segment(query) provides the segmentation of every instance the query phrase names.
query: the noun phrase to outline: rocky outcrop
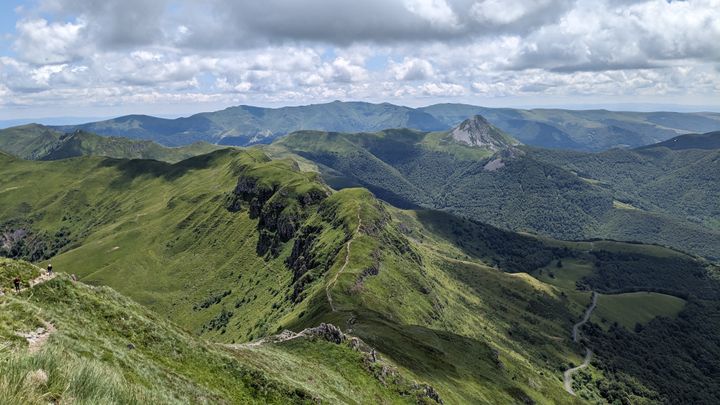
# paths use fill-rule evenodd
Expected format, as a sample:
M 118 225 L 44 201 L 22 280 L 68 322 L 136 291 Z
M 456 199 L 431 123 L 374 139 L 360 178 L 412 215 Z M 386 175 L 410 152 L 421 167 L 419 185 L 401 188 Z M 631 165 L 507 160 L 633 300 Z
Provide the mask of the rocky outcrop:
M 519 144 L 520 143 L 492 125 L 483 117 L 479 115 L 475 116 L 464 121 L 452 130 L 449 135 L 456 141 L 471 146 L 484 148 L 492 151 L 496 151 L 508 148 Z
M 296 339 L 303 339 L 322 340 L 339 345 L 344 344 L 353 350 L 362 354 L 362 361 L 365 369 L 386 387 L 390 387 L 403 396 L 408 397 L 414 397 L 419 404 L 435 403 L 444 404 L 438 392 L 430 385 L 407 380 L 395 367 L 382 360 L 376 350 L 357 337 L 345 335 L 336 325 L 322 322 L 319 326 L 305 329 L 298 333 L 286 330 L 277 335 L 271 336 L 239 346 L 244 347 L 253 347 L 270 343 L 276 344 Z
M 283 186 L 278 183 L 267 183 L 251 176 L 241 176 L 227 204 L 228 210 L 235 212 L 247 208 L 250 218 L 257 218 L 259 237 L 256 250 L 259 255 L 264 255 L 269 253 L 272 257 L 276 257 L 284 244 L 293 238 L 298 228 L 309 212 L 308 207 L 319 203 L 329 195 L 328 191 L 319 187 L 301 192 L 291 186 Z
M 307 337 L 314 337 L 322 339 L 332 343 L 339 344 L 345 342 L 347 338 L 345 334 L 337 327 L 331 324 L 322 323 L 318 326 L 313 328 L 309 328 L 302 331 L 301 334 Z

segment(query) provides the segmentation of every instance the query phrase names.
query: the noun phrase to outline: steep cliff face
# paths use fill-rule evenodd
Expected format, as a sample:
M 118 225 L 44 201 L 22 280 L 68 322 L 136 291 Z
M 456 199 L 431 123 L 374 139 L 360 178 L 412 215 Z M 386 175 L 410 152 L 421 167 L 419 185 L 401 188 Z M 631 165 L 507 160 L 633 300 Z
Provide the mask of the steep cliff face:
M 312 208 L 328 197 L 330 193 L 328 188 L 318 182 L 308 187 L 306 183 L 302 183 L 302 188 L 296 182 L 268 181 L 257 176 L 250 169 L 250 173 L 243 173 L 239 179 L 227 208 L 232 211 L 238 211 L 247 208 L 250 218 L 258 219 L 258 227 L 259 237 L 256 249 L 259 256 L 268 254 L 272 257 L 277 257 L 283 245 L 294 237 L 300 225 L 312 212 Z M 306 177 L 304 173 L 290 171 L 300 177 Z

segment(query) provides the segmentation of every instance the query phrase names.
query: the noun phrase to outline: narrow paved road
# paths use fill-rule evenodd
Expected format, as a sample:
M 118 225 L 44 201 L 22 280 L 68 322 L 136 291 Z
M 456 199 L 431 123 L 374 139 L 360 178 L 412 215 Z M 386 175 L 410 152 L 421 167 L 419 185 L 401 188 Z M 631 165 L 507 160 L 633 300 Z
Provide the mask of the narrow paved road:
M 593 311 L 597 305 L 597 301 L 598 295 L 596 292 L 592 292 L 592 300 L 591 304 L 586 311 L 581 321 L 577 323 L 573 326 L 572 334 L 573 342 L 579 342 L 579 331 L 582 326 L 588 321 Z
M 572 378 L 575 373 L 588 366 L 592 358 L 593 351 L 586 347 L 586 352 L 584 360 L 581 365 L 571 368 L 565 371 L 563 377 L 565 390 L 574 397 L 575 393 L 572 387 Z M 583 318 L 578 323 L 574 324 L 572 331 L 572 336 L 573 342 L 579 342 L 580 336 L 580 328 L 588 321 L 597 305 L 598 294 L 596 292 L 592 292 L 592 302 L 585 312 Z
M 346 254 L 344 263 L 340 270 L 336 273 L 330 283 L 326 287 L 326 295 L 333 313 L 337 311 L 334 305 L 334 302 L 331 295 L 331 288 L 335 285 L 340 274 L 343 273 L 349 262 L 350 256 L 350 252 L 351 245 L 358 233 L 361 227 L 361 220 L 360 213 L 358 207 L 357 218 L 358 224 L 350 240 L 346 244 Z
M 572 387 L 572 383 L 573 379 L 572 378 L 573 374 L 584 368 L 588 366 L 592 358 L 593 352 L 588 348 L 586 348 L 586 354 L 583 363 L 580 365 L 569 369 L 564 372 L 564 387 L 566 391 L 572 395 L 576 395 Z

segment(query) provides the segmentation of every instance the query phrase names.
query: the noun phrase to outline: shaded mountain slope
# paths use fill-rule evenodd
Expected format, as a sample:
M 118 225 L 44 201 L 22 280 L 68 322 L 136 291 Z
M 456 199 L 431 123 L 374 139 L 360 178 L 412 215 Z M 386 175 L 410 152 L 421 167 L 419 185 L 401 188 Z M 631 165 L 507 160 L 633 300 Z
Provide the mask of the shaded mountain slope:
M 427 133 L 405 130 L 393 130 L 376 133 L 345 134 L 314 132 L 297 132 L 275 143 L 280 146 L 316 163 L 328 182 L 338 188 L 356 185 L 367 187 L 380 198 L 402 208 L 421 206 L 449 211 L 511 230 L 530 232 L 565 239 L 604 237 L 621 240 L 634 240 L 671 246 L 716 259 L 720 241 L 719 214 L 713 201 L 718 198 L 717 183 L 712 174 L 718 162 L 715 151 L 669 151 L 664 148 L 635 151 L 617 149 L 598 154 L 507 146 L 494 152 L 488 148 L 476 148 L 452 141 L 447 132 Z
M 720 149 L 720 131 L 717 131 L 700 134 L 689 134 L 683 135 L 652 145 L 647 146 L 647 148 L 667 147 L 667 148 L 675 150 L 692 149 Z

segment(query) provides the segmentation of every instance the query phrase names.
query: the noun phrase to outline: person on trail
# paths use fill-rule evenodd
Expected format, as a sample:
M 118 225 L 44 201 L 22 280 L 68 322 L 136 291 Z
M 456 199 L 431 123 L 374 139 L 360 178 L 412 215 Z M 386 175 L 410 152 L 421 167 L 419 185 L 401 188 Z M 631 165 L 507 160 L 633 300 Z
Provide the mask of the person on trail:
M 13 282 L 16 292 L 20 292 L 21 286 L 21 280 L 19 276 L 16 276 L 13 281 Z
M 53 271 L 53 269 L 52 264 L 48 264 L 47 268 L 47 272 L 48 276 L 52 275 Z

